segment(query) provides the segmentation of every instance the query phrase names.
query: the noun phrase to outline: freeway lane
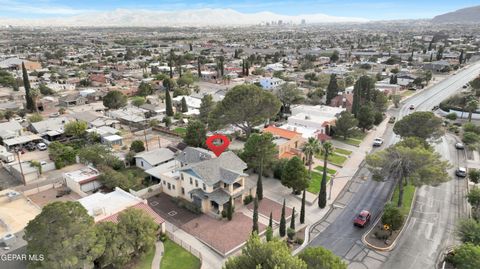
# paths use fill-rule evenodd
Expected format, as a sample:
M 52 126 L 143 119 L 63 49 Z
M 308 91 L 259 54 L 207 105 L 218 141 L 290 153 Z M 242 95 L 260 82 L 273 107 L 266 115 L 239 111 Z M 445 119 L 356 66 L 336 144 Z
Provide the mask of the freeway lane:
M 393 184 L 392 180 L 380 183 L 371 180 L 363 181 L 358 178 L 353 178 L 353 183 L 349 190 L 351 199 L 345 202 L 345 207 L 342 211 L 334 210 L 336 218 L 321 224 L 324 230 L 310 242 L 309 246 L 323 246 L 331 250 L 337 255 L 349 262 L 349 268 L 366 268 L 370 269 L 379 268 L 432 268 L 442 247 L 453 242 L 452 229 L 454 221 L 461 213 L 457 206 L 461 202 L 457 199 L 462 193 L 461 186 L 453 181 L 441 185 L 437 187 L 423 187 L 419 189 L 419 203 L 415 203 L 414 210 L 418 210 L 414 225 L 410 223 L 407 231 L 400 240 L 395 250 L 391 253 L 374 251 L 363 245 L 360 238 L 366 230 L 356 229 L 352 224 L 352 220 L 356 213 L 363 209 L 370 209 L 374 217 L 378 215 L 387 200 Z M 388 114 L 395 115 L 399 119 L 410 113 L 409 107 L 412 103 L 418 110 L 428 110 L 461 89 L 463 85 L 473 79 L 480 71 L 480 63 L 476 63 L 428 89 L 421 92 L 402 103 L 402 107 L 398 109 L 392 109 Z M 390 126 L 383 136 L 386 145 L 390 145 L 398 141 L 398 137 L 394 135 Z M 423 214 L 420 202 L 424 200 L 429 205 L 428 212 L 444 212 L 432 218 L 431 214 Z M 444 229 L 440 230 L 430 224 L 433 219 L 436 224 L 444 225 Z M 361 171 L 358 175 L 367 175 L 368 171 Z M 400 261 L 408 261 L 400 265 Z M 449 138 L 442 142 L 447 143 Z M 427 240 L 424 234 L 428 234 Z

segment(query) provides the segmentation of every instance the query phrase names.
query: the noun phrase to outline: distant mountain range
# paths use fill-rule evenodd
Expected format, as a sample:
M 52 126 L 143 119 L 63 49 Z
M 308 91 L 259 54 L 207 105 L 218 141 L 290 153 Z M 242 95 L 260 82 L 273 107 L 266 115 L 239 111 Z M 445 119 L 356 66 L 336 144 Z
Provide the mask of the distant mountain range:
M 178 11 L 135 10 L 117 9 L 112 11 L 100 12 L 83 13 L 79 15 L 69 17 L 38 19 L 4 19 L 0 18 L 0 25 L 29 26 L 67 26 L 124 27 L 163 27 L 168 26 L 172 27 L 179 26 L 240 26 L 253 25 L 275 21 L 276 22 L 281 20 L 284 24 L 290 22 L 298 24 L 303 20 L 309 23 L 328 23 L 351 22 L 367 22 L 367 19 L 351 17 L 340 17 L 321 14 L 295 15 L 297 16 L 280 15 L 270 12 L 248 13 L 243 13 L 230 9 L 213 9 L 208 8 L 201 9 Z
M 480 6 L 473 6 L 475 7 L 471 7 L 460 9 L 455 11 L 440 15 L 434 17 L 432 20 L 433 23 L 480 23 Z

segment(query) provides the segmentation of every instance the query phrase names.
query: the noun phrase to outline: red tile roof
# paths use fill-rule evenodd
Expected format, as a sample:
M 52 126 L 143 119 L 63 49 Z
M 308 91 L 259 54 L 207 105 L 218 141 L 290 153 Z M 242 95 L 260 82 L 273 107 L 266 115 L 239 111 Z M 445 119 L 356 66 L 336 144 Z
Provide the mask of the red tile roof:
M 274 135 L 277 135 L 283 138 L 290 139 L 292 139 L 297 136 L 302 134 L 297 132 L 284 129 L 273 126 L 269 126 L 262 131 L 267 132 L 268 132 Z
M 157 224 L 161 224 L 165 222 L 166 221 L 162 218 L 152 209 L 148 205 L 141 202 L 128 208 L 134 208 L 139 209 L 143 211 L 148 215 L 154 219 L 154 220 Z M 118 217 L 121 212 L 123 212 L 123 210 L 121 211 L 98 221 L 99 222 L 109 221 L 114 223 L 118 223 Z

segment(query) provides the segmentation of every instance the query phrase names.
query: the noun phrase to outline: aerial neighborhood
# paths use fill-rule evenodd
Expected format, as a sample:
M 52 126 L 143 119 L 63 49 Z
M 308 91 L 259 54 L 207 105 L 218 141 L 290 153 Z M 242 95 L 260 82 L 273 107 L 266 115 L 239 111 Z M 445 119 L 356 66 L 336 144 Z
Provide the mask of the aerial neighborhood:
M 289 268 L 311 269 L 375 268 L 480 268 L 480 43 L 479 21 L 475 24 L 440 24 L 433 20 L 340 24 L 315 24 L 303 19 L 300 23 L 278 20 L 241 27 L 33 27 L 8 25 L 0 28 L 0 252 L 0 268 L 109 268 L 224 269 Z M 214 148 L 223 146 L 220 155 Z

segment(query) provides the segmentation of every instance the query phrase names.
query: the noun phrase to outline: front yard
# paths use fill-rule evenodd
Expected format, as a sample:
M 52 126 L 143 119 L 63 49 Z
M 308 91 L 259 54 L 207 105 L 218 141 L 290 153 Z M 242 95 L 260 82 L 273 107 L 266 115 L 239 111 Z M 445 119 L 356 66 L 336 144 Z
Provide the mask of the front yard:
M 320 189 L 321 182 L 322 178 L 322 173 L 317 173 L 319 172 L 312 171 L 312 177 L 308 188 L 307 189 L 308 192 L 315 194 L 319 193 Z M 328 183 L 331 177 L 330 175 L 327 175 L 327 183 Z
M 163 269 L 199 269 L 201 265 L 200 260 L 195 256 L 168 238 L 164 243 L 164 254 L 162 258 L 160 268 Z

